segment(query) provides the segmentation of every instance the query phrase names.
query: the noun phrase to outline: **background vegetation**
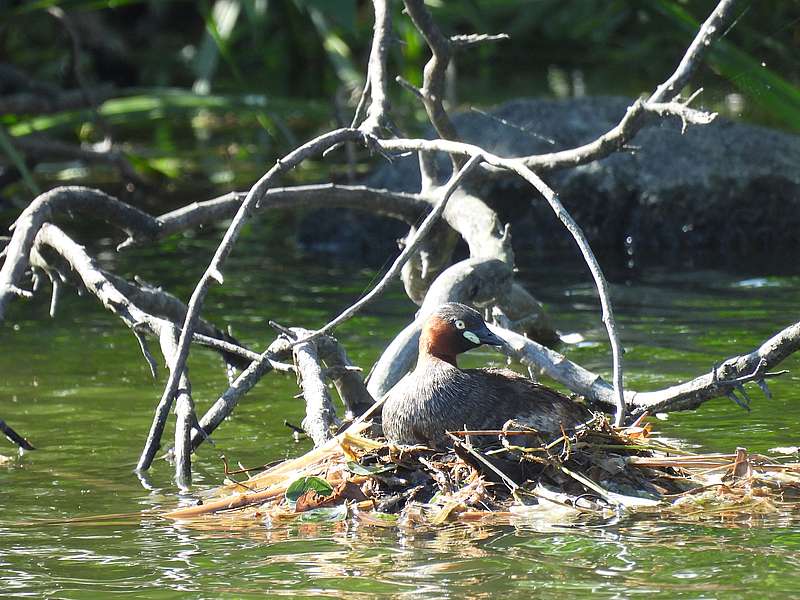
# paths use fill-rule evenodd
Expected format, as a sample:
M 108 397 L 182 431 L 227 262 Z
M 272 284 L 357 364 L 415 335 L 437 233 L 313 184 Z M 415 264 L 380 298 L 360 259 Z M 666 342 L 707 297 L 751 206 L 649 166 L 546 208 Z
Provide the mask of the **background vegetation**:
M 12 3 L 0 9 L 0 52 L 6 65 L 38 82 L 27 92 L 40 93 L 78 89 L 81 79 L 97 100 L 100 118 L 87 108 L 50 111 L 25 110 L 0 111 L 0 124 L 5 132 L 0 159 L 0 222 L 6 222 L 40 190 L 66 183 L 97 185 L 136 204 L 169 206 L 248 186 L 277 158 L 313 134 L 350 121 L 361 88 L 372 29 L 372 4 L 355 0 L 224 0 L 192 2 L 177 0 L 42 0 Z M 696 28 L 715 3 L 710 0 L 474 0 L 454 2 L 432 0 L 428 3 L 445 33 L 509 33 L 511 41 L 486 44 L 462 52 L 456 57 L 450 92 L 451 107 L 484 107 L 520 96 L 635 95 L 651 89 L 672 67 Z M 736 25 L 713 50 L 703 72 L 694 78 L 706 88 L 699 105 L 762 124 L 800 132 L 800 1 L 744 2 Z M 134 182 L 112 164 L 25 151 L 18 141 L 32 134 L 86 148 L 103 141 L 108 133 L 140 179 Z M 419 85 L 428 50 L 396 3 L 396 39 L 390 70 Z M 419 102 L 397 84 L 392 86 L 394 118 L 401 130 L 416 134 L 426 121 Z M 332 180 L 352 179 L 370 167 L 359 162 L 354 172 L 343 164 L 327 160 L 324 175 Z M 19 82 L 0 74 L 0 100 L 20 93 Z M 300 180 L 319 180 L 323 166 L 312 162 L 295 175 Z M 53 7 L 64 9 L 80 51 L 74 52 L 64 19 L 54 17 Z

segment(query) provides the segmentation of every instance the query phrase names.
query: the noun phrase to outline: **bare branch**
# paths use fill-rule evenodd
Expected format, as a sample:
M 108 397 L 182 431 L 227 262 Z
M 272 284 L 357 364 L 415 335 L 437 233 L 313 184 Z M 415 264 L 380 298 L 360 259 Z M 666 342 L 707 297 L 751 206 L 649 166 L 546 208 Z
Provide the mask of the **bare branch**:
M 429 205 L 420 195 L 372 188 L 360 185 L 350 186 L 334 184 L 318 184 L 269 189 L 255 208 L 260 209 L 287 209 L 329 207 L 343 207 L 369 211 L 405 221 L 410 224 L 415 222 L 429 209 Z M 235 214 L 246 196 L 244 192 L 232 192 L 221 197 L 210 200 L 191 204 L 162 215 L 158 219 L 161 224 L 161 234 L 165 237 L 174 233 L 231 217 Z
M 16 285 L 22 277 L 28 266 L 29 255 L 35 238 L 43 223 L 52 219 L 54 214 L 69 214 L 73 211 L 92 215 L 121 228 L 131 237 L 153 237 L 158 230 L 159 224 L 151 216 L 100 191 L 79 187 L 62 187 L 43 194 L 34 200 L 23 212 L 14 224 L 14 233 L 7 247 L 7 256 L 0 273 L 0 320 L 2 320 L 6 306 L 13 294 Z
M 557 152 L 523 157 L 526 166 L 540 173 L 567 167 L 572 167 L 589 163 L 609 155 L 624 147 L 646 123 L 646 114 L 651 108 L 651 104 L 658 105 L 665 102 L 671 102 L 684 86 L 712 44 L 722 33 L 732 18 L 735 0 L 721 0 L 709 17 L 703 24 L 685 53 L 674 73 L 645 101 L 637 100 L 628 109 L 619 124 L 590 143 L 574 148 Z M 681 110 L 677 114 L 683 118 Z
M 364 95 L 369 90 L 371 101 L 367 110 L 367 119 L 361 124 L 360 129 L 369 135 L 378 135 L 381 129 L 387 124 L 389 103 L 386 91 L 387 82 L 386 67 L 386 60 L 388 52 L 388 36 L 392 29 L 391 13 L 387 5 L 387 0 L 373 0 L 373 4 L 375 16 L 373 40 L 369 59 L 367 75 L 368 82 L 365 86 Z
M 321 446 L 332 437 L 332 428 L 336 423 L 336 414 L 326 384 L 316 343 L 312 341 L 293 344 L 293 354 L 298 373 L 299 382 L 303 391 L 303 395 L 306 405 L 306 416 L 302 423 L 302 428 L 313 439 L 315 448 Z M 310 332 L 301 328 L 293 328 L 296 337 L 307 338 Z
M 194 332 L 195 325 L 212 280 L 221 281 L 222 266 L 232 250 L 241 229 L 255 206 L 279 175 L 294 167 L 308 157 L 323 151 L 335 144 L 346 141 L 363 139 L 364 134 L 359 131 L 350 129 L 339 129 L 318 137 L 299 147 L 277 162 L 251 189 L 241 205 L 212 258 L 205 272 L 196 286 L 188 304 L 188 310 L 182 329 L 177 351 L 176 368 L 171 372 L 160 401 L 164 402 L 174 397 L 178 384 L 179 374 L 186 362 L 189 352 L 190 341 Z M 137 470 L 146 470 L 152 462 L 152 456 L 143 451 Z
M 683 383 L 656 391 L 641 392 L 626 390 L 626 402 L 631 409 L 631 416 L 635 417 L 646 411 L 650 413 L 695 409 L 710 399 L 726 396 L 735 390 L 740 390 L 743 383 L 752 381 L 762 386 L 765 378 L 777 376 L 781 374 L 767 372 L 800 349 L 800 321 L 785 328 L 764 342 L 750 353 L 731 357 L 705 374 Z M 572 391 L 596 403 L 607 406 L 616 405 L 614 389 L 602 377 L 572 362 L 561 354 L 506 329 L 491 324 L 490 328 L 508 343 L 504 351 L 525 365 L 540 369 L 550 377 L 566 386 Z
M 700 28 L 676 69 L 668 79 L 662 83 L 648 99 L 648 103 L 655 103 L 669 101 L 679 94 L 681 90 L 687 83 L 715 40 L 722 35 L 733 14 L 733 10 L 736 0 L 721 0 Z
M 613 373 L 613 380 L 617 406 L 614 423 L 618 427 L 622 426 L 624 422 L 626 411 L 623 384 L 622 348 L 618 336 L 607 282 L 600 266 L 581 228 L 565 208 L 554 191 L 540 178 L 532 171 L 519 162 L 513 162 L 509 167 L 536 188 L 549 203 L 553 211 L 569 232 L 577 244 L 584 259 L 590 270 L 596 286 L 602 309 L 602 320 L 606 328 L 612 351 Z
M 175 405 L 176 423 L 174 435 L 175 441 L 174 446 L 175 480 L 180 489 L 187 489 L 191 484 L 191 428 L 196 419 L 194 408 L 194 403 L 191 396 L 191 387 L 188 377 L 188 369 L 185 369 L 180 378 L 179 388 L 176 396 Z M 165 327 L 159 337 L 161 345 L 168 367 L 172 368 L 174 358 L 177 349 L 178 333 L 176 327 Z
M 452 55 L 449 39 L 442 34 L 424 3 L 424 0 L 404 0 L 407 13 L 431 49 L 432 57 L 424 67 L 423 78 L 423 86 L 419 91 L 418 95 L 422 100 L 429 118 L 440 138 L 451 140 L 459 140 L 456 130 L 443 105 L 446 83 L 446 71 Z M 423 181 L 429 185 L 437 181 L 435 161 L 430 157 L 420 155 L 420 165 Z M 454 170 L 460 168 L 465 161 L 458 155 L 450 155 Z
M 476 154 L 457 172 L 453 176 L 446 186 L 441 189 L 441 198 L 429 215 L 425 219 L 401 253 L 378 284 L 366 295 L 320 329 L 298 341 L 293 342 L 293 345 L 307 342 L 320 335 L 328 333 L 350 318 L 385 291 L 390 282 L 399 274 L 403 265 L 417 250 L 422 241 L 441 216 L 452 194 L 464 178 L 483 160 L 480 154 Z

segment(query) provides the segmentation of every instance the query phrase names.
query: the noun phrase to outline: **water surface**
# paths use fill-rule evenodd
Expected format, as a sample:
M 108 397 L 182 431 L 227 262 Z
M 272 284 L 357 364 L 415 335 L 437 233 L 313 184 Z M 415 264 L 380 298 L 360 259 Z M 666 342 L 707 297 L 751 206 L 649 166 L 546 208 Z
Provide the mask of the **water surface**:
M 628 518 L 601 523 L 522 523 L 517 527 L 446 526 L 432 529 L 386 529 L 339 523 L 197 529 L 161 519 L 153 513 L 178 504 L 169 464 L 158 460 L 143 483 L 132 472 L 164 380 L 152 381 L 133 336 L 91 300 L 66 294 L 54 321 L 47 318 L 47 298 L 15 303 L 0 333 L 0 414 L 39 448 L 18 457 L 10 445 L 0 445 L 0 452 L 13 460 L 0 467 L 0 595 L 54 598 L 135 597 L 168 598 L 239 598 L 248 596 L 477 598 L 498 596 L 565 597 L 761 598 L 768 594 L 796 595 L 800 582 L 800 523 L 790 516 L 689 522 Z M 612 274 L 614 301 L 626 351 L 627 386 L 650 390 L 701 374 L 730 355 L 746 352 L 795 319 L 800 277 L 735 276 L 713 271 L 674 273 Z M 243 252 L 231 261 L 224 288 L 215 288 L 207 303 L 209 318 L 231 323 L 243 342 L 258 350 L 272 339 L 268 318 L 289 325 L 318 326 L 360 295 L 375 273 L 346 266 L 319 265 L 313 260 L 245 258 Z M 662 433 L 704 451 L 730 451 L 739 445 L 763 453 L 776 446 L 798 445 L 800 413 L 796 358 L 783 365 L 793 372 L 772 383 L 774 398 L 769 401 L 753 386 L 751 414 L 724 398 L 706 403 L 699 411 L 677 414 L 655 424 Z M 309 442 L 296 443 L 282 421 L 301 422 L 304 410 L 291 377 L 270 375 L 257 386 L 214 436 L 216 447 L 203 446 L 195 460 L 195 492 L 210 488 L 222 481 L 221 453 L 233 463 L 253 466 L 307 451 Z M 566 351 L 573 360 L 608 376 L 610 359 L 592 286 L 582 267 L 523 273 L 564 332 L 580 332 L 586 340 Z M 414 309 L 398 288 L 338 332 L 355 362 L 366 369 Z M 117 270 L 167 284 L 185 298 L 212 250 L 205 244 L 188 240 L 168 262 L 143 263 L 160 253 L 139 251 L 126 259 L 105 258 Z M 211 353 L 195 351 L 190 362 L 194 398 L 202 411 L 226 384 L 219 360 Z M 470 364 L 500 363 L 499 355 L 483 349 L 470 357 Z M 99 514 L 118 516 L 82 520 Z

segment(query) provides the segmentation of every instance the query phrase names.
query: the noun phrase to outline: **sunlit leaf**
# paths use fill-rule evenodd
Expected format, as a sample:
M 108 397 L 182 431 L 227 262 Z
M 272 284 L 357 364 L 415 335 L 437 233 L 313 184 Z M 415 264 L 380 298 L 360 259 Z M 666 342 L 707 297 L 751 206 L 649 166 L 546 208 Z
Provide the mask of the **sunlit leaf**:
M 330 496 L 333 492 L 333 488 L 327 481 L 319 477 L 313 476 L 305 476 L 294 481 L 287 489 L 285 493 L 286 499 L 290 502 L 295 502 L 307 491 L 312 490 L 323 496 Z

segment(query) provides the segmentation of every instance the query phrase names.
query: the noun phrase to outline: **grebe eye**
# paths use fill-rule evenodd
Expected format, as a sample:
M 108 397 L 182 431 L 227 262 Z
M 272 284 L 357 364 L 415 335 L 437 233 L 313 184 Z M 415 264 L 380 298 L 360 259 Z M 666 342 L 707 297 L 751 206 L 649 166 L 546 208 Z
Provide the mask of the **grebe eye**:
M 461 330 L 465 329 L 465 324 L 463 320 L 456 320 L 454 324 L 457 329 Z

